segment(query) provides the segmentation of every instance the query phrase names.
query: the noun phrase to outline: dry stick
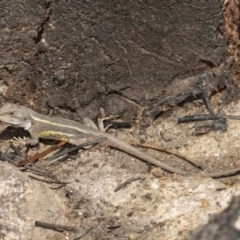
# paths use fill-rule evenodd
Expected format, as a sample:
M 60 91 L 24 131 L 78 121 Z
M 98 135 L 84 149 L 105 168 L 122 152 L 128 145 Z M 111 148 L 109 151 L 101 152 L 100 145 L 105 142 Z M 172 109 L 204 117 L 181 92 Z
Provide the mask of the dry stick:
M 183 159 L 187 161 L 192 164 L 192 165 L 197 167 L 202 170 L 204 169 L 199 165 L 199 164 L 192 160 L 191 160 L 180 154 L 173 152 L 170 150 L 164 148 L 160 148 L 152 146 L 151 146 L 144 144 L 133 144 L 133 145 L 141 147 L 149 148 L 155 150 L 159 150 L 159 151 L 174 155 Z M 237 167 L 237 168 L 229 170 L 219 172 L 207 173 L 203 173 L 204 178 L 205 177 L 218 178 L 230 176 L 238 173 L 239 171 L 240 173 L 240 167 Z
M 239 171 L 240 173 L 240 167 L 238 167 L 236 168 L 231 170 L 221 171 L 223 172 L 209 173 L 205 173 L 202 175 L 206 177 L 217 178 L 226 177 L 234 175 L 238 173 Z
M 82 234 L 82 235 L 78 237 L 73 239 L 74 240 L 79 240 L 86 236 L 89 232 L 93 230 L 96 226 L 94 226 L 92 227 L 85 231 L 86 232 Z
M 203 170 L 202 166 L 201 166 L 197 163 L 195 161 L 191 160 L 180 154 L 173 152 L 170 150 L 164 148 L 160 148 L 149 146 L 144 144 L 142 147 L 146 147 L 152 149 L 157 150 L 170 154 L 172 154 L 185 160 L 192 164 L 193 166 L 197 167 L 202 170 Z M 208 177 L 214 178 L 218 178 L 230 176 L 238 173 L 239 171 L 240 173 L 240 167 L 237 167 L 237 168 L 229 170 L 219 172 L 211 173 L 203 173 L 203 176 Z M 138 145 L 141 146 L 141 144 Z
M 13 164 L 16 162 L 14 160 L 3 153 L 0 153 L 1 160 L 9 162 Z
M 170 150 L 164 148 L 160 148 L 152 146 L 151 146 L 144 144 L 145 145 L 139 144 L 133 144 L 136 146 L 144 147 L 156 150 L 160 150 L 159 151 L 174 155 L 183 159 L 187 161 L 193 165 L 194 166 L 202 170 L 203 170 L 202 166 L 201 166 L 197 163 L 195 161 L 191 160 L 180 154 L 173 152 Z M 218 178 L 225 177 L 237 174 L 239 171 L 240 173 L 240 167 L 237 167 L 237 168 L 224 171 L 212 173 L 203 173 L 203 176 L 208 177 L 214 178 Z
M 92 146 L 101 142 L 107 139 L 105 138 L 107 137 L 101 137 L 97 138 L 91 141 L 83 143 L 79 145 L 76 145 L 70 148 L 65 149 L 62 151 L 58 152 L 53 156 L 47 159 L 47 161 L 55 161 L 57 158 L 57 161 L 60 157 L 62 158 L 67 156 L 67 154 L 74 152 L 80 149 L 85 147 Z
M 58 188 L 70 183 L 71 182 L 67 182 L 59 180 L 52 172 L 45 169 L 41 169 L 39 166 L 31 164 L 28 164 L 23 167 L 25 168 L 21 170 L 25 171 L 28 170 L 30 172 L 38 176 L 40 176 L 38 179 L 38 177 L 31 175 L 29 175 L 29 177 L 35 180 L 45 182 L 51 184 L 57 184 L 62 185 L 58 187 Z M 43 177 L 44 178 L 39 178 L 41 177 Z M 45 179 L 48 178 L 49 180 Z
M 22 167 L 29 163 L 35 162 L 39 160 L 39 159 L 56 150 L 65 145 L 68 142 L 62 141 L 60 142 L 56 145 L 51 147 L 44 151 L 40 153 L 38 153 L 26 160 L 20 161 L 16 166 L 18 167 Z
M 196 121 L 216 120 L 218 120 L 222 118 L 227 119 L 231 119 L 240 120 L 240 116 L 236 115 L 218 115 L 214 113 L 213 108 L 212 108 L 210 103 L 209 96 L 210 95 L 206 80 L 207 75 L 203 74 L 200 77 L 200 87 L 202 91 L 202 97 L 208 110 L 210 114 L 194 115 L 189 115 L 178 119 L 178 123 L 184 123 Z M 229 176 L 233 175 L 239 172 L 240 172 L 240 167 L 237 168 L 220 172 L 210 173 L 208 173 L 202 174 L 207 177 L 217 178 Z
M 178 123 L 185 123 L 199 121 L 216 120 L 218 120 L 220 118 L 231 119 L 236 120 L 240 120 L 240 116 L 238 115 L 224 115 L 218 114 L 220 115 L 214 114 L 216 115 L 206 114 L 199 114 L 197 115 L 189 115 L 182 117 L 178 118 Z
M 193 160 L 188 158 L 185 156 L 181 154 L 175 152 L 169 149 L 158 147 L 146 144 L 134 143 L 132 143 L 132 145 L 140 147 L 147 148 L 155 150 L 166 153 L 172 155 L 173 155 L 182 159 L 188 162 L 195 167 L 196 167 L 202 170 L 202 166 L 200 164 Z
M 22 167 L 29 163 L 35 162 L 39 160 L 39 159 L 56 150 L 60 148 L 65 145 L 68 142 L 62 141 L 56 145 L 51 147 L 44 151 L 40 153 L 35 154 L 34 156 L 29 158 L 29 159 L 21 161 L 17 164 L 18 167 Z M 64 153 L 64 154 L 68 154 L 69 153 L 80 149 L 81 148 L 91 145 L 93 145 L 100 142 L 105 140 L 107 138 L 103 137 L 99 137 L 101 138 L 97 138 L 89 142 L 83 143 L 84 144 L 77 145 L 71 148 L 66 150 Z
M 202 73 L 204 74 L 201 74 L 199 78 L 200 82 L 200 86 L 199 86 L 202 91 L 202 98 L 205 104 L 207 109 L 211 115 L 214 115 L 214 111 L 211 105 L 209 97 L 211 93 L 210 89 L 209 91 L 209 85 L 208 87 L 209 83 L 207 81 L 208 75 L 206 73 Z
M 125 181 L 119 185 L 118 185 L 114 191 L 115 192 L 116 192 L 123 188 L 129 184 L 135 181 L 140 180 L 143 178 L 141 177 L 133 177 Z
M 76 227 L 69 226 L 56 224 L 46 223 L 48 222 L 35 221 L 35 226 L 38 227 L 49 229 L 60 232 L 66 231 L 75 232 L 79 231 L 80 230 Z
M 69 182 L 65 182 L 55 179 L 50 179 L 50 180 L 38 178 L 34 176 L 30 175 L 29 176 L 29 177 L 35 180 L 43 182 L 50 184 L 59 184 L 65 186 L 65 185 L 71 183 Z
M 178 119 L 178 123 L 184 123 L 196 121 L 197 121 L 216 120 L 221 118 L 237 120 L 240 120 L 240 116 L 238 115 L 216 115 L 206 114 L 202 114 L 200 115 L 189 115 Z M 240 173 L 240 167 L 237 168 L 220 172 L 210 173 L 203 174 L 203 176 L 214 178 L 218 178 L 230 176 L 238 173 L 239 171 Z

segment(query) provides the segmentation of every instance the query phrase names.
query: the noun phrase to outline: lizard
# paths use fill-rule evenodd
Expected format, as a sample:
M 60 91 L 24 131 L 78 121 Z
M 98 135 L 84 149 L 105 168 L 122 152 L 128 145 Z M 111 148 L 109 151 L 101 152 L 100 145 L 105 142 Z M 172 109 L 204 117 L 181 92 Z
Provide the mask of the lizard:
M 101 138 L 105 139 L 100 143 L 113 148 L 119 150 L 150 164 L 161 168 L 167 171 L 172 173 L 176 173 L 184 175 L 188 174 L 189 172 L 170 166 L 161 161 L 156 159 L 145 153 L 133 146 L 115 137 L 108 133 L 95 128 L 80 123 L 72 120 L 42 114 L 21 105 L 10 103 L 5 103 L 0 109 L 0 121 L 5 124 L 9 126 L 18 127 L 22 128 L 29 132 L 31 138 L 28 143 L 31 145 L 35 145 L 39 142 L 39 138 L 64 141 L 74 145 L 78 145 Z

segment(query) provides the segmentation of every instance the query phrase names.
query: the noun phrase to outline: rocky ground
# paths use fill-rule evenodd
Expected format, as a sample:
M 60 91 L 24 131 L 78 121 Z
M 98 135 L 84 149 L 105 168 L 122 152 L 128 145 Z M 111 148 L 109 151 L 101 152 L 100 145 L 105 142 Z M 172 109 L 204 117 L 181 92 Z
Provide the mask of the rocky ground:
M 0 187 L 1 219 L 0 225 L 1 239 L 27 239 L 31 240 L 44 239 L 142 239 L 152 240 L 159 239 L 185 239 L 191 230 L 201 224 L 207 223 L 210 215 L 221 211 L 227 207 L 233 196 L 240 194 L 239 181 L 239 175 L 216 179 L 205 176 L 209 173 L 219 172 L 240 166 L 239 153 L 240 127 L 239 120 L 227 120 L 228 129 L 224 132 L 218 131 L 207 131 L 203 132 L 200 126 L 207 123 L 199 122 L 184 124 L 177 124 L 177 118 L 184 115 L 206 113 L 206 109 L 201 100 L 186 104 L 167 116 L 159 118 L 148 130 L 146 144 L 168 149 L 182 155 L 198 164 L 203 170 L 198 169 L 181 158 L 161 152 L 148 149 L 142 150 L 170 165 L 189 171 L 189 176 L 184 176 L 168 173 L 158 168 L 152 167 L 124 153 L 109 148 L 97 147 L 81 151 L 77 155 L 73 155 L 64 161 L 51 163 L 47 161 L 42 161 L 35 164 L 33 168 L 24 171 L 1 158 L 0 167 L 0 172 L 1 183 Z M 221 93 L 214 96 L 212 100 L 215 112 L 238 115 L 240 111 L 240 102 L 234 102 L 225 106 L 221 101 Z M 136 125 L 132 130 L 109 130 L 109 133 L 129 142 L 137 142 L 138 130 Z M 9 146 L 10 140 L 1 140 L 1 150 L 5 155 L 11 151 Z M 36 225 L 36 221 L 51 224 L 51 229 Z M 128 184 L 119 189 L 117 187 L 129 180 Z M 50 147 L 41 143 L 40 150 Z M 65 183 L 56 182 L 56 179 Z M 32 155 L 36 150 L 31 150 Z M 54 179 L 55 183 L 49 183 Z

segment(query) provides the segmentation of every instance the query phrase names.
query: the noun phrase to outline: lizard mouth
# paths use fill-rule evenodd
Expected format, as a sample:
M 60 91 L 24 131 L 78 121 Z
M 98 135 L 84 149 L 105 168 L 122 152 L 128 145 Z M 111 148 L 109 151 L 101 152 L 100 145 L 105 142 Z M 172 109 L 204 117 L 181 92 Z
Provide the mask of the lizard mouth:
M 19 123 L 9 123 L 2 121 L 1 120 L 1 125 L 6 126 L 12 126 L 21 127 L 21 124 Z
M 5 126 L 8 125 L 6 122 L 1 121 L 1 125 Z

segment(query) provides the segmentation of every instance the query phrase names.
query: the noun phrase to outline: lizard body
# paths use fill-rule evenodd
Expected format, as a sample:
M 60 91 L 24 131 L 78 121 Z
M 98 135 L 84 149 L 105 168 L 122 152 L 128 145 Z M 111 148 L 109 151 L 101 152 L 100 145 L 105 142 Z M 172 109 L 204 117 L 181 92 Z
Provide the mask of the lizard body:
M 38 113 L 26 107 L 16 104 L 8 103 L 0 108 L 0 121 L 5 123 L 10 126 L 19 127 L 23 128 L 29 132 L 31 136 L 31 144 L 38 144 L 39 138 L 56 140 L 65 141 L 75 145 L 78 145 L 99 138 L 104 137 L 107 139 L 102 142 L 106 145 L 124 152 L 130 155 L 159 167 L 170 172 L 175 173 L 183 174 L 184 175 L 189 173 L 173 167 L 172 167 L 148 155 L 129 144 L 107 133 L 71 120 L 46 115 Z

